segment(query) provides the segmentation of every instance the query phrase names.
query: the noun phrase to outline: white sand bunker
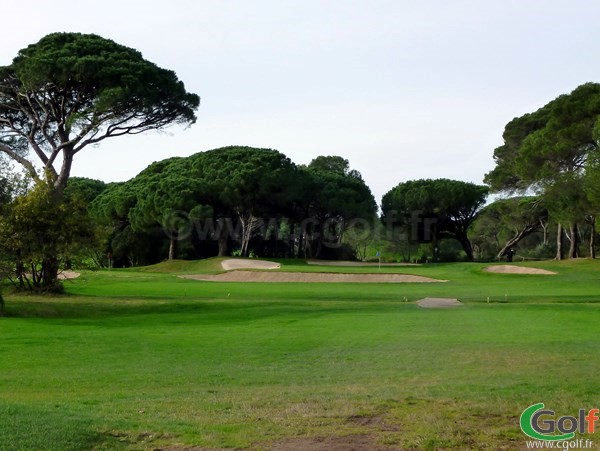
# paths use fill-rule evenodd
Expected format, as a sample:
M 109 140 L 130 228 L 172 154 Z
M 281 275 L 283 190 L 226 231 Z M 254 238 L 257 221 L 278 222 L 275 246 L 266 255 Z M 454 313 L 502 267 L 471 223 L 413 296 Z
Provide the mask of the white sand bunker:
M 525 267 L 512 265 L 494 265 L 482 269 L 486 272 L 506 274 L 524 274 L 547 275 L 553 275 L 558 274 L 555 272 L 538 268 Z
M 461 306 L 463 305 L 458 299 L 446 298 L 425 298 L 417 301 L 417 305 L 422 308 L 449 308 Z
M 237 270 L 215 275 L 187 275 L 179 277 L 190 279 L 206 281 L 227 282 L 307 282 L 318 283 L 320 282 L 329 283 L 426 283 L 447 282 L 444 280 L 439 280 L 415 275 L 399 274 L 355 274 L 333 273 L 307 273 L 243 271 Z
M 69 280 L 77 278 L 82 274 L 70 270 L 66 270 L 61 272 L 58 274 L 58 279 L 61 280 Z
M 225 260 L 221 263 L 223 269 L 228 271 L 232 270 L 245 269 L 257 269 L 266 270 L 279 269 L 281 264 L 274 262 L 262 260 L 240 259 L 229 259 Z
M 350 261 L 321 260 L 307 260 L 307 264 L 311 265 L 326 266 L 342 266 L 349 267 L 347 266 L 368 267 L 376 267 L 380 266 L 384 267 L 389 266 L 393 267 L 396 266 L 421 266 L 420 264 L 410 263 L 384 263 L 372 262 Z

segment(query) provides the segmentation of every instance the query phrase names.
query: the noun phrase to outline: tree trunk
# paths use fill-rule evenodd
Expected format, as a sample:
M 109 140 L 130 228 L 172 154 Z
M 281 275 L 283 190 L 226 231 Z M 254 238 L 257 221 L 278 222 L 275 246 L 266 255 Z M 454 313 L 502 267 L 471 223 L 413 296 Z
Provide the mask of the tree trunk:
M 596 257 L 595 247 L 596 237 L 596 223 L 595 216 L 590 216 L 588 220 L 590 224 L 591 232 L 590 231 L 589 248 L 589 257 L 593 259 L 597 258 Z
M 540 220 L 540 225 L 543 231 L 543 244 L 545 247 L 548 243 L 548 223 L 546 223 L 542 220 Z
M 569 233 L 570 239 L 569 258 L 577 258 L 580 256 L 579 247 L 579 240 L 578 227 L 576 223 L 570 224 Z
M 218 257 L 230 256 L 229 243 L 229 238 L 234 234 L 232 222 L 230 218 L 219 218 L 217 221 L 217 226 L 213 235 L 217 239 L 218 243 Z
M 305 258 L 318 258 L 318 255 L 316 253 L 316 241 L 321 239 L 321 237 L 318 233 L 320 223 L 312 219 L 308 221 L 304 221 L 301 228 L 303 232 L 304 249 L 303 253 Z
M 240 216 L 242 223 L 241 249 L 240 251 L 242 257 L 248 257 L 248 246 L 250 238 L 251 232 L 250 234 L 251 226 L 252 216 L 246 220 Z
M 473 261 L 473 249 L 472 244 L 468 238 L 467 231 L 460 227 L 456 227 L 452 232 L 448 234 L 448 237 L 456 240 L 460 243 L 462 248 L 466 255 L 468 261 Z M 440 237 L 435 235 L 437 235 L 437 231 L 435 231 L 433 242 L 439 242 Z M 441 235 L 442 239 L 445 236 Z
M 322 256 L 323 241 L 320 237 L 317 241 L 317 248 L 315 252 L 314 253 L 315 257 L 320 259 Z
M 18 281 L 18 284 L 20 289 L 24 289 L 25 287 L 25 277 L 26 270 L 25 266 L 23 262 L 20 258 L 20 253 L 21 252 L 17 251 L 17 259 L 15 267 L 16 276 Z
M 317 229 L 318 230 L 316 242 L 317 247 L 316 248 L 313 255 L 318 259 L 322 258 L 322 253 L 324 238 L 325 228 L 325 224 L 321 222 L 321 223 L 318 224 Z
M 168 256 L 168 260 L 173 260 L 176 258 L 177 250 L 178 233 L 176 232 L 171 232 L 170 235 L 170 239 Z
M 50 256 L 45 258 L 42 262 L 42 266 L 37 282 L 38 286 L 44 290 L 51 291 L 60 291 L 60 284 L 58 280 L 59 264 L 58 258 L 54 256 Z
M 241 237 L 241 247 L 240 251 L 242 257 L 248 257 L 249 251 L 249 243 L 256 230 L 258 229 L 261 223 L 260 218 L 255 217 L 252 212 L 248 213 L 238 212 L 238 216 L 242 226 Z
M 295 237 L 294 233 L 295 229 L 295 223 L 291 220 L 289 224 L 290 230 L 288 242 L 288 258 L 294 258 L 295 254 Z
M 530 234 L 535 228 L 532 226 L 529 226 L 517 231 L 515 235 L 510 239 L 509 239 L 498 253 L 496 258 L 499 260 L 503 258 L 507 254 L 508 250 L 517 244 L 524 238 Z
M 432 245 L 431 249 L 432 249 L 433 262 L 438 262 L 439 260 L 439 246 L 437 234 L 437 230 L 435 230 L 435 225 L 434 227 L 434 232 L 432 235 Z M 409 252 L 409 256 L 408 261 L 410 261 L 410 240 L 408 240 Z
M 319 258 L 317 253 L 318 249 L 318 245 L 322 237 L 320 233 L 321 225 L 319 222 L 312 222 L 312 220 L 305 230 L 305 258 Z
M 301 227 L 300 230 L 298 242 L 298 250 L 297 248 L 296 258 L 302 258 L 306 255 L 305 250 L 305 232 Z
M 73 146 L 71 145 L 65 147 L 62 152 L 63 160 L 61 170 L 56 179 L 54 183 L 55 192 L 61 197 L 64 190 L 69 179 L 74 156 L 73 151 Z M 50 166 L 45 169 L 49 169 L 53 166 Z
M 466 253 L 467 259 L 469 261 L 473 261 L 473 250 L 472 245 L 469 239 L 465 236 L 461 237 L 459 241 L 462 246 L 465 253 Z
M 218 239 L 218 256 L 221 257 L 227 256 L 229 255 L 229 251 L 228 240 L 227 236 L 221 235 Z
M 556 240 L 557 247 L 557 251 L 555 259 L 560 261 L 561 260 L 562 260 L 564 256 L 563 251 L 563 231 L 562 224 L 558 223 L 557 228 L 557 242 Z
M 312 236 L 312 234 L 307 233 L 305 237 L 305 257 L 309 259 L 318 258 L 318 256 L 316 253 L 316 240 Z

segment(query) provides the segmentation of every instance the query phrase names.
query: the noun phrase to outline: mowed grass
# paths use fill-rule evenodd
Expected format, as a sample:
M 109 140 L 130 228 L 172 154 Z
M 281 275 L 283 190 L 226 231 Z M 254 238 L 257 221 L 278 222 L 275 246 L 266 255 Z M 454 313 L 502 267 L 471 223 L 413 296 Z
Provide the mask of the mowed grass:
M 366 434 L 373 443 L 397 449 L 415 448 L 512 449 L 523 447 L 525 439 L 518 427 L 518 416 L 527 406 L 541 401 L 560 415 L 575 415 L 579 408 L 598 408 L 596 377 L 600 369 L 596 355 L 600 347 L 600 264 L 589 260 L 530 264 L 560 272 L 554 276 L 501 275 L 482 272 L 483 264 L 451 264 L 381 269 L 387 272 L 412 273 L 450 281 L 436 284 L 282 284 L 201 282 L 176 278 L 177 273 L 219 272 L 219 259 L 197 262 L 173 262 L 143 269 L 90 273 L 67 283 L 67 297 L 7 296 L 6 317 L 0 318 L 0 450 L 181 449 L 185 447 L 266 449 L 289 438 Z M 459 297 L 466 305 L 447 310 L 423 310 L 411 302 L 425 296 Z M 292 261 L 281 270 L 365 272 L 365 268 L 315 267 Z

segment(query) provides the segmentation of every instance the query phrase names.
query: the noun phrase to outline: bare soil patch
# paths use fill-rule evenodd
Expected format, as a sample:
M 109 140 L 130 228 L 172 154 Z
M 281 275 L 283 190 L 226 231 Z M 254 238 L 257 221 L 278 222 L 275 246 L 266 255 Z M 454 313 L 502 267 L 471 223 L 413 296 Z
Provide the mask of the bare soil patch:
M 448 298 L 425 298 L 417 301 L 417 305 L 422 308 L 449 308 L 458 307 L 463 305 L 458 299 Z
M 447 282 L 444 280 L 439 280 L 421 276 L 402 274 L 358 274 L 336 273 L 307 273 L 285 272 L 271 272 L 249 271 L 237 270 L 215 275 L 208 275 L 204 274 L 196 275 L 185 275 L 179 277 L 190 279 L 206 281 L 229 282 L 305 282 L 347 283 L 349 282 L 356 283 L 426 283 Z
M 382 445 L 376 443 L 377 434 L 355 434 L 344 436 L 310 437 L 289 438 L 268 444 L 262 443 L 256 445 L 250 449 L 256 449 L 276 451 L 390 451 L 398 448 Z M 192 446 L 188 447 L 184 446 L 167 446 L 169 447 L 153 448 L 160 451 L 226 451 L 223 449 L 198 447 Z
M 281 264 L 274 262 L 262 260 L 240 259 L 229 259 L 225 260 L 221 263 L 222 268 L 228 271 L 230 270 L 249 269 L 257 269 L 266 270 L 279 269 Z
M 293 438 L 284 440 L 271 445 L 266 449 L 281 451 L 296 451 L 300 450 L 305 451 L 381 451 L 397 449 L 382 445 L 377 444 L 375 434 L 357 434 L 355 435 L 306 438 Z
M 400 431 L 399 425 L 390 423 L 385 420 L 384 417 L 376 415 L 353 415 L 348 418 L 348 423 L 370 428 L 370 429 L 384 432 L 389 431 L 397 432 Z
M 482 269 L 486 272 L 506 274 L 523 274 L 546 275 L 555 275 L 558 273 L 544 269 L 527 267 L 512 265 L 493 265 Z

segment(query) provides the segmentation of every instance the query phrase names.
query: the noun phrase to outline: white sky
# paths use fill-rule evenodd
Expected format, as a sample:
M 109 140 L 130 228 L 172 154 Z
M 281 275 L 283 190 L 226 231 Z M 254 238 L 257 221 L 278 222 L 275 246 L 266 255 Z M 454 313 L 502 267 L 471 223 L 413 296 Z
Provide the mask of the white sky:
M 276 148 L 301 165 L 320 155 L 340 155 L 350 160 L 351 167 L 360 171 L 379 202 L 383 194 L 403 180 L 445 177 L 481 183 L 484 174 L 493 168 L 492 150 L 502 143 L 502 128 L 514 117 L 532 111 L 587 81 L 599 82 L 600 2 L 589 0 L 335 0 L 169 0 L 78 2 L 71 0 L 32 0 L 3 4 L 0 32 L 0 65 L 9 65 L 18 50 L 54 31 L 74 31 L 97 34 L 136 49 L 159 66 L 174 70 L 189 90 L 202 96 L 197 123 L 188 129 L 170 128 L 167 133 L 110 139 L 95 148 L 86 149 L 77 156 L 72 174 L 109 181 L 129 180 L 152 162 L 175 155 L 181 156 L 228 145 Z

